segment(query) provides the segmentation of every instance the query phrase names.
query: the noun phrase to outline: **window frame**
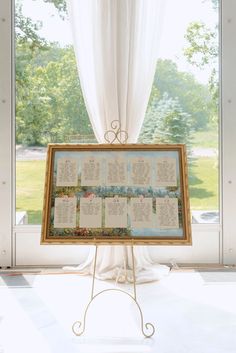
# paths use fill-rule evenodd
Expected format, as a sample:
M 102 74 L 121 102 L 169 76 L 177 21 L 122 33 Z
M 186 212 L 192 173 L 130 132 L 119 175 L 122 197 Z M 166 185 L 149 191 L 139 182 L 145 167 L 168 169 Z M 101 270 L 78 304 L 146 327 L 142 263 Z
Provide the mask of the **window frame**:
M 234 232 L 234 224 L 236 201 L 232 196 L 236 193 L 236 167 L 233 163 L 233 152 L 236 148 L 236 126 L 234 115 L 236 108 L 236 86 L 233 80 L 235 71 L 236 49 L 232 44 L 231 39 L 236 31 L 236 2 L 232 0 L 224 1 L 220 0 L 220 47 L 219 61 L 220 65 L 220 104 L 219 135 L 220 193 L 220 211 L 222 222 L 218 224 L 192 224 L 193 238 L 193 247 L 154 247 L 150 249 L 161 262 L 174 257 L 177 262 L 211 262 L 227 264 L 235 264 L 236 254 L 236 238 Z M 2 202 L 0 204 L 1 223 L 0 238 L 0 267 L 9 266 L 43 264 L 44 260 L 48 264 L 47 257 L 52 251 L 57 259 L 53 264 L 78 262 L 78 250 L 72 250 L 70 256 L 62 255 L 63 251 L 57 248 L 42 250 L 39 244 L 41 225 L 24 225 L 14 226 L 13 221 L 15 217 L 15 158 L 14 113 L 15 99 L 14 68 L 14 33 L 13 29 L 14 23 L 14 0 L 2 0 L 0 4 L 1 17 L 0 22 L 0 75 L 1 79 L 0 90 L 0 114 L 1 118 L 0 141 L 0 160 L 1 164 L 0 179 L 0 185 Z M 28 248 L 30 244 L 27 239 L 31 236 L 35 246 L 31 255 Z

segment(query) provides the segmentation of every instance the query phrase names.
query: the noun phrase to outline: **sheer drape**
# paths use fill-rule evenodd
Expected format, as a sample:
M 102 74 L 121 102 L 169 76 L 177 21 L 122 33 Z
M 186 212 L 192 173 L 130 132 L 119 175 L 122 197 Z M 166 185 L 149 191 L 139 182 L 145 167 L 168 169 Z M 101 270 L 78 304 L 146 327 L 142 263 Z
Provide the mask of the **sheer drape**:
M 74 41 L 74 45 L 81 85 L 88 113 L 98 142 L 104 142 L 104 133 L 110 129 L 112 120 L 119 120 L 122 128 L 128 132 L 130 143 L 136 142 L 142 125 L 152 85 L 156 64 L 161 24 L 163 0 L 67 0 L 68 9 Z M 130 247 L 115 246 L 117 247 L 100 246 L 98 254 L 97 277 L 105 279 L 114 279 L 118 276 L 120 280 L 127 278 L 131 279 L 129 275 L 130 261 Z M 168 273 L 168 267 L 159 265 L 154 268 L 147 247 L 135 247 L 135 258 L 138 281 L 146 281 L 160 278 L 164 273 Z M 80 265 L 77 269 L 91 274 L 93 251 L 92 249 L 86 263 Z

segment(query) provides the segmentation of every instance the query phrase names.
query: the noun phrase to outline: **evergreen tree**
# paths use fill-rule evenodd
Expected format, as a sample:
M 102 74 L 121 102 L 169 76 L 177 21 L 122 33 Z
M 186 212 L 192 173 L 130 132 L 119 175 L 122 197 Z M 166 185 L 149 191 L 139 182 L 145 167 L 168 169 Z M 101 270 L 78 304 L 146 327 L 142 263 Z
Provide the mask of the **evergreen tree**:
M 139 140 L 143 143 L 183 143 L 189 146 L 192 130 L 193 132 L 191 115 L 185 112 L 182 108 L 179 102 L 178 98 L 173 98 L 169 97 L 167 93 L 165 93 L 159 101 L 158 96 L 154 96 L 149 106 L 143 126 L 140 136 Z

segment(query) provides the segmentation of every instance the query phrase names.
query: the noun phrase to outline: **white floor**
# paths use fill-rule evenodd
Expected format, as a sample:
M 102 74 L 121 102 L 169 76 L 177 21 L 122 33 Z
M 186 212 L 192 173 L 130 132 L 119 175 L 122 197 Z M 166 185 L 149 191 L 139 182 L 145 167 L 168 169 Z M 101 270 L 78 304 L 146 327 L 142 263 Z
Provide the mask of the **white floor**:
M 82 277 L 76 274 L 43 274 L 39 275 L 31 274 L 8 276 L 4 274 L 0 277 L 0 353 L 73 353 L 77 352 L 86 353 L 114 353 L 236 353 L 236 272 L 198 272 L 186 271 L 175 271 L 159 282 L 137 286 L 137 298 L 144 314 L 144 323 L 149 322 L 154 324 L 156 331 L 152 338 L 144 338 L 141 331 L 139 310 L 135 303 L 128 295 L 114 291 L 105 292 L 95 298 L 88 310 L 85 333 L 79 337 L 73 334 L 71 327 L 74 322 L 83 318 L 83 312 L 90 298 L 91 277 Z M 114 287 L 114 282 L 108 282 L 96 281 L 95 292 Z M 133 289 L 129 284 L 119 287 L 125 291 Z

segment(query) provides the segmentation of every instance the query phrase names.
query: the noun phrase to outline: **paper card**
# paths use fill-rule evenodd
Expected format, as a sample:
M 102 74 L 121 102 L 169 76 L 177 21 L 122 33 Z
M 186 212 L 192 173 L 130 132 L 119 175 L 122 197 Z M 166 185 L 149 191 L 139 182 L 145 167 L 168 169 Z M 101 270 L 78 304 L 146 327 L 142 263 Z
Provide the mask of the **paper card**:
M 124 157 L 121 157 L 117 158 L 111 158 L 107 159 L 106 168 L 106 185 L 109 186 L 126 186 L 127 184 L 127 161 Z
M 113 198 L 106 198 L 105 201 L 105 227 L 112 228 L 126 228 L 127 226 L 127 198 L 121 197 L 115 197 Z
M 177 178 L 176 163 L 176 159 L 171 157 L 164 157 L 162 158 L 157 158 L 155 159 L 156 163 L 155 174 L 156 172 L 155 182 L 155 186 L 164 187 L 173 186 L 177 186 Z
M 101 228 L 102 224 L 102 198 L 98 197 L 93 197 L 95 198 L 80 198 L 80 222 L 79 224 L 80 228 Z
M 130 169 L 131 167 L 130 175 L 130 184 L 133 186 L 147 186 L 151 185 L 151 159 L 149 158 L 143 157 L 139 157 L 131 158 L 130 161 Z
M 146 198 L 141 197 L 137 198 L 131 198 L 130 203 L 130 213 L 131 227 L 134 228 L 152 228 L 153 226 L 153 219 L 152 202 L 152 198 Z
M 56 186 L 77 186 L 78 184 L 78 163 L 77 159 L 73 158 L 68 158 L 62 157 L 64 158 L 58 158 L 57 163 L 57 169 Z
M 100 186 L 102 182 L 101 173 L 101 158 L 93 157 L 95 156 L 91 156 L 82 160 L 81 177 L 81 186 Z
M 76 197 L 57 197 L 59 198 L 55 198 L 54 217 L 54 228 L 75 228 L 76 226 L 76 211 L 77 201 Z
M 167 229 L 174 228 L 179 228 L 178 206 L 178 199 L 176 198 L 171 198 L 168 197 L 164 198 L 156 198 L 156 212 L 157 228 L 163 228 Z

